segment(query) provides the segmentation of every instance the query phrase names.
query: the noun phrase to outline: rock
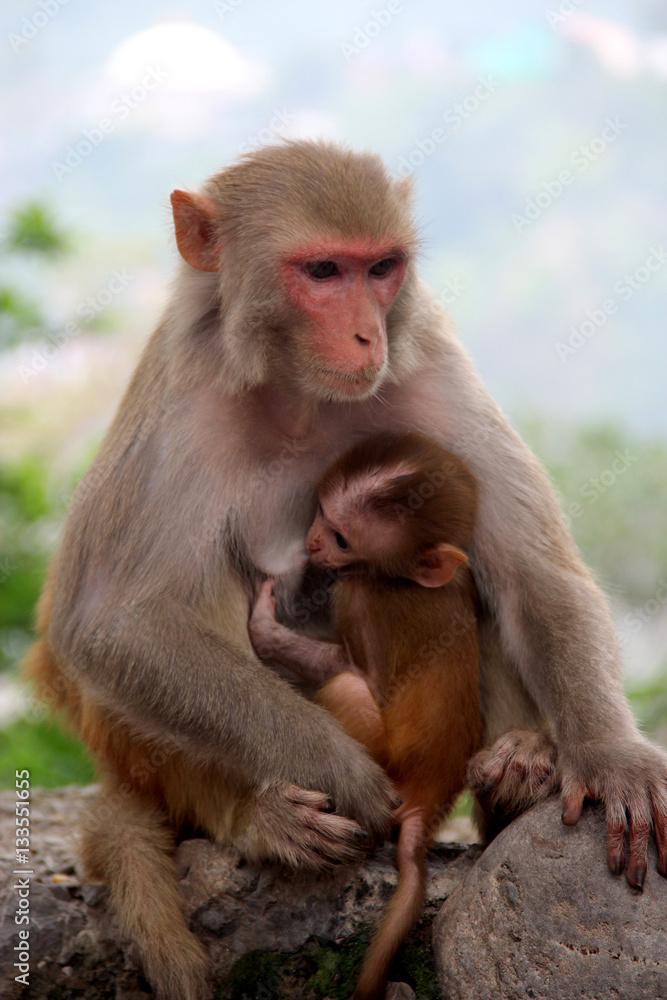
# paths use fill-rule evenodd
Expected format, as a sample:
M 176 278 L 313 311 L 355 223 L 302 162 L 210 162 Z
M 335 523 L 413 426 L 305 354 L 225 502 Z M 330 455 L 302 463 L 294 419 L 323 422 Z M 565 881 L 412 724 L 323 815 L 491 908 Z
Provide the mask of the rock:
M 202 837 L 182 842 L 176 854 L 186 918 L 209 952 L 216 984 L 232 977 L 238 997 L 249 974 L 255 977 L 249 996 L 326 995 L 326 978 L 338 975 L 338 949 L 344 949 L 351 985 L 355 966 L 364 949 L 363 925 L 376 925 L 396 882 L 392 846 L 384 847 L 357 866 L 322 875 L 288 873 L 276 867 L 256 867 L 245 864 L 236 852 L 222 849 Z M 86 996 L 86 1000 L 135 1000 L 152 995 L 137 966 L 132 944 L 121 940 L 102 887 L 86 883 L 78 867 L 73 834 L 78 812 L 91 804 L 96 790 L 74 786 L 51 791 L 32 789 L 30 803 L 30 899 L 30 1000 Z M 18 926 L 14 922 L 18 899 L 14 878 L 15 798 L 12 791 L 0 792 L 0 867 L 3 889 L 0 898 L 0 996 L 13 1000 L 22 992 L 14 980 Z M 429 954 L 430 925 L 443 902 L 471 868 L 482 849 L 478 846 L 444 844 L 435 846 L 429 855 L 428 897 L 423 915 L 407 950 Z M 296 953 L 286 986 L 277 953 Z M 301 984 L 316 975 L 320 992 L 299 994 Z M 414 995 L 405 983 L 396 983 L 396 1000 Z M 318 951 L 327 950 L 328 969 L 318 968 Z M 223 986 L 220 998 L 228 995 Z
M 385 1000 L 416 1000 L 416 996 L 415 993 L 409 985 L 405 983 L 399 983 L 394 982 L 388 983 L 385 996 Z
M 657 873 L 655 847 L 649 851 L 649 868 L 643 894 L 629 888 L 625 878 L 614 877 L 606 867 L 605 830 L 601 808 L 587 806 L 578 825 L 569 829 L 562 824 L 560 802 L 552 799 L 521 816 L 497 837 L 464 880 L 449 896 L 434 924 L 433 940 L 437 974 L 446 1000 L 516 1000 L 523 997 L 544 1000 L 571 1000 L 576 997 L 598 1000 L 660 1000 L 667 997 L 667 951 L 663 934 L 667 921 L 667 882 Z

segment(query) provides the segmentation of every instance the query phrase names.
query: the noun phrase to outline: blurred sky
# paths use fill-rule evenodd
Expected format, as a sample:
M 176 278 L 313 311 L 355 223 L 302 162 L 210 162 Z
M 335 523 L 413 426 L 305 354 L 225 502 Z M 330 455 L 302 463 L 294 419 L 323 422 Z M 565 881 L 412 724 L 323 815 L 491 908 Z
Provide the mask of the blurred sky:
M 533 0 L 470 0 L 466 3 L 386 0 L 321 4 L 268 0 L 61 2 L 4 0 L 0 24 L 2 78 L 0 211 L 36 194 L 53 205 L 58 217 L 96 247 L 71 279 L 43 292 L 63 314 L 118 268 L 134 275 L 122 302 L 153 324 L 165 297 L 174 254 L 166 207 L 172 187 L 195 184 L 252 145 L 286 136 L 323 136 L 379 152 L 393 171 L 413 174 L 423 238 L 422 272 L 447 302 L 463 339 L 498 402 L 511 416 L 534 411 L 570 420 L 610 419 L 637 432 L 667 434 L 665 317 L 667 301 L 667 5 L 657 0 L 537 2 Z M 2 392 L 23 391 L 16 378 L 17 352 L 5 356 Z M 81 346 L 73 343 L 62 355 L 71 371 L 80 363 Z

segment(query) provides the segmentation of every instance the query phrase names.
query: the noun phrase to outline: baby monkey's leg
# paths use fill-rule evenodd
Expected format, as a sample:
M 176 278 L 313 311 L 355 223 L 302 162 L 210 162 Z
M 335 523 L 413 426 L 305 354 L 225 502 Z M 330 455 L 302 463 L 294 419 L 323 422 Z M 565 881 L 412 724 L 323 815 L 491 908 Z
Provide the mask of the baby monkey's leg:
M 326 683 L 317 694 L 317 702 L 334 716 L 346 733 L 366 747 L 373 758 L 382 766 L 386 766 L 388 758 L 386 727 L 378 704 L 363 677 L 348 670 L 338 674 Z

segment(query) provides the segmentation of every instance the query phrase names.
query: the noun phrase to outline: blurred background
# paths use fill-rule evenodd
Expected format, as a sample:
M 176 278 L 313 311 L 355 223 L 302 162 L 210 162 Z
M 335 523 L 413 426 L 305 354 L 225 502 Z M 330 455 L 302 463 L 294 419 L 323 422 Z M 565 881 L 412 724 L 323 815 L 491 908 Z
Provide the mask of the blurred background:
M 3 86 L 0 198 L 0 782 L 13 784 L 15 767 L 30 767 L 34 785 L 89 780 L 93 769 L 76 741 L 47 719 L 17 679 L 46 565 L 59 537 L 68 500 L 103 435 L 142 347 L 164 305 L 176 255 L 167 205 L 173 187 L 194 185 L 244 151 L 286 137 L 325 137 L 381 153 L 392 172 L 413 176 L 422 236 L 421 272 L 439 293 L 493 395 L 546 465 L 554 480 L 577 542 L 612 600 L 620 634 L 627 689 L 646 731 L 667 744 L 667 14 L 660 0 L 552 0 L 470 0 L 465 4 L 417 0 L 315 4 L 289 0 L 145 1 L 87 5 L 79 0 L 5 0 L 0 21 Z

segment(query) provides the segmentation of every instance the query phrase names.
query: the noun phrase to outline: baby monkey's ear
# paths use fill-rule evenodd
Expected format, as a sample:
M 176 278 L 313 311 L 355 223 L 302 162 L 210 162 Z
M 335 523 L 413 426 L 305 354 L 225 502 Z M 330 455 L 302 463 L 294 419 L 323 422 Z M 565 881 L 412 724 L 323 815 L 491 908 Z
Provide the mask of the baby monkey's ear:
M 409 578 L 424 587 L 433 588 L 440 587 L 450 582 L 461 564 L 467 562 L 467 556 L 463 551 L 451 545 L 443 543 L 434 546 L 430 546 L 418 559 L 412 571 L 408 574 Z

